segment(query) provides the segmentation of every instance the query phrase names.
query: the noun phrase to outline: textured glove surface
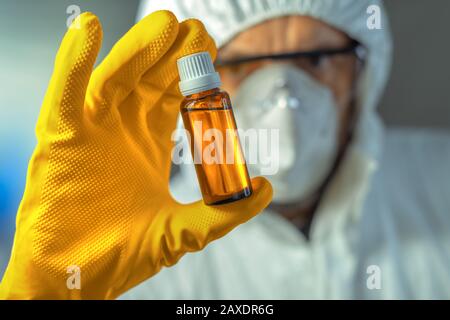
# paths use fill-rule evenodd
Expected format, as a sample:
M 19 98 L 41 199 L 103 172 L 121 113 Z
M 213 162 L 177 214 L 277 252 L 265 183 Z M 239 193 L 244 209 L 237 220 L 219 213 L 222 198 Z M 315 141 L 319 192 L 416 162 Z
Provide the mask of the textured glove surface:
M 93 66 L 101 45 L 102 31 L 99 21 L 93 14 L 85 13 L 78 17 L 63 39 L 55 61 L 54 71 L 40 113 L 36 130 L 38 143 L 29 164 L 25 192 L 17 215 L 15 240 L 10 261 L 0 287 L 0 297 L 24 299 L 71 298 L 113 298 L 158 272 L 161 267 L 174 264 L 184 253 L 199 250 L 211 241 L 220 237 L 258 213 L 270 202 L 272 191 L 269 183 L 263 177 L 252 180 L 254 193 L 250 198 L 229 204 L 212 207 L 205 206 L 202 201 L 187 205 L 181 205 L 172 199 L 168 190 L 172 148 L 171 133 L 175 129 L 181 97 L 177 87 L 176 59 L 186 54 L 208 50 L 214 58 L 216 51 L 214 43 L 198 20 L 189 20 L 179 23 L 170 11 L 158 11 L 148 16 L 137 24 L 118 42 L 100 65 L 93 72 Z M 67 282 L 70 265 L 79 268 L 80 288 L 69 289 Z

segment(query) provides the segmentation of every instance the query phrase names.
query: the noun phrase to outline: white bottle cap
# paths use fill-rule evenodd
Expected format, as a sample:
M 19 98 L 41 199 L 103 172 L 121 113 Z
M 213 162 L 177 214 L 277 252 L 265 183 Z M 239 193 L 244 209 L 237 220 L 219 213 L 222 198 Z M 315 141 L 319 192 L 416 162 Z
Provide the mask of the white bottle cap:
M 219 74 L 215 71 L 211 57 L 209 52 L 201 52 L 185 56 L 177 60 L 177 64 L 180 78 L 179 87 L 183 96 L 186 96 L 197 93 L 215 88 L 220 87 L 221 83 Z

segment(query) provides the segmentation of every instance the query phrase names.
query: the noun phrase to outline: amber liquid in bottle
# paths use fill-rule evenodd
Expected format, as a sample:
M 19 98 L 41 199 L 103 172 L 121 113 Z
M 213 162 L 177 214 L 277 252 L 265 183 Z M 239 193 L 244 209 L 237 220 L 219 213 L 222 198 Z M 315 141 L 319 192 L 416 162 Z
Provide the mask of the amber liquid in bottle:
M 237 132 L 237 129 L 228 93 L 215 88 L 187 96 L 182 102 L 180 108 L 185 128 L 189 133 L 190 137 L 191 151 L 200 187 L 205 205 L 215 205 L 235 201 L 250 196 L 252 192 L 250 179 Z

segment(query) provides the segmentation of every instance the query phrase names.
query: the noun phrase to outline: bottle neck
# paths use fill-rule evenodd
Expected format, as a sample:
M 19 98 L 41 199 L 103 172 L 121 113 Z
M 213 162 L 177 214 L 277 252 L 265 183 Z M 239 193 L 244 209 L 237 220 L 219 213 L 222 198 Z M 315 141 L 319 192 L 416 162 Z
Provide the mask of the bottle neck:
M 194 100 L 200 99 L 210 95 L 216 94 L 216 93 L 220 92 L 220 88 L 218 87 L 215 88 L 203 91 L 186 96 L 185 95 L 185 99 Z

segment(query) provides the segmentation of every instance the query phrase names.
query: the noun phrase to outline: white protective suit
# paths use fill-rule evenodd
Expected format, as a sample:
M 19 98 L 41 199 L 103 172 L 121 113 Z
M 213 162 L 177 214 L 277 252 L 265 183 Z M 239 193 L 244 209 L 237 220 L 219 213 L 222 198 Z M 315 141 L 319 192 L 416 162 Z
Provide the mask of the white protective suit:
M 295 14 L 315 17 L 343 31 L 364 45 L 369 53 L 358 85 L 357 102 L 361 112 L 359 116 L 354 138 L 336 174 L 326 190 L 313 219 L 309 241 L 290 223 L 275 213 L 266 211 L 221 239 L 211 244 L 203 252 L 185 255 L 175 267 L 162 270 L 159 274 L 125 294 L 122 298 L 153 299 L 297 299 L 386 298 L 390 299 L 417 298 L 450 298 L 450 137 L 446 131 L 407 130 L 384 130 L 375 110 L 388 76 L 391 54 L 391 44 L 388 22 L 381 2 L 372 0 L 289 0 L 220 1 L 197 0 L 161 1 L 151 0 L 142 3 L 141 16 L 158 9 L 170 9 L 181 19 L 195 17 L 201 19 L 220 47 L 242 30 L 271 18 Z M 181 173 L 175 178 L 171 187 L 175 197 L 181 201 L 192 201 L 200 198 L 193 167 L 182 167 Z M 367 7 L 374 4 L 381 9 L 382 29 L 369 31 Z

